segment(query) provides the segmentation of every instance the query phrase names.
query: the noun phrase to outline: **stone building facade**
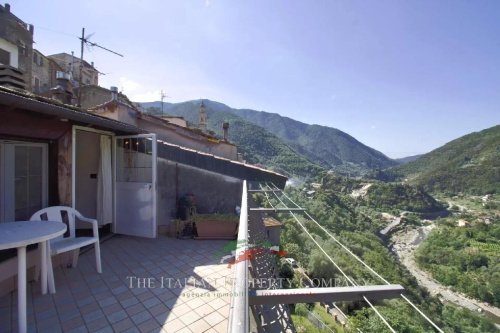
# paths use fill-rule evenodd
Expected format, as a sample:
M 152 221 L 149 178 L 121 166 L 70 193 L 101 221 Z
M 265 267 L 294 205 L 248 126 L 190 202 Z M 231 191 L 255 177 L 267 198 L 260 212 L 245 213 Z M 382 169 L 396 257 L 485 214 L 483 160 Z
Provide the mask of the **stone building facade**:
M 27 24 L 18 18 L 11 12 L 9 3 L 2 6 L 0 4 L 0 62 L 1 70 L 5 71 L 5 75 L 9 75 L 9 68 L 21 71 L 22 80 L 24 81 L 25 89 L 30 89 L 32 80 L 33 37 L 34 29 L 33 25 Z
M 103 104 L 107 102 L 111 99 L 112 94 L 111 90 L 97 85 L 85 85 L 81 87 L 81 106 L 83 109 L 87 109 Z M 128 99 L 122 93 L 117 93 L 117 99 L 128 102 Z M 80 88 L 74 89 L 75 95 L 78 95 Z
M 47 95 L 50 89 L 56 86 L 57 83 L 56 78 L 56 72 L 64 70 L 53 60 L 45 56 L 40 52 L 34 48 L 33 53 L 32 76 L 31 91 L 37 94 Z
M 72 80 L 76 83 L 78 83 L 80 78 L 80 64 L 81 60 L 76 56 L 70 54 L 64 53 L 58 53 L 60 54 L 49 55 L 48 57 L 53 60 L 66 72 L 70 73 Z M 84 60 L 82 70 L 82 79 L 81 81 L 83 86 L 88 85 L 98 85 L 98 78 L 99 72 L 94 66 L 93 62 L 90 64 Z

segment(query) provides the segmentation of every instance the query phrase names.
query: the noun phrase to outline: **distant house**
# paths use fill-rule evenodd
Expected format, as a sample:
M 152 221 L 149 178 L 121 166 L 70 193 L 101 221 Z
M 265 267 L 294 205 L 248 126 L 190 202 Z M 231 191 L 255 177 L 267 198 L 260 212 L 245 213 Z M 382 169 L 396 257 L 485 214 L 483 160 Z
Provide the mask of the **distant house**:
M 85 59 L 83 62 L 77 57 L 71 54 L 65 53 L 56 54 L 50 55 L 47 57 L 53 60 L 66 72 L 71 73 L 71 78 L 76 83 L 80 82 L 80 64 L 82 64 L 81 77 L 81 81 L 82 85 L 98 85 L 98 80 L 99 72 L 94 66 L 93 62 L 89 64 Z
M 0 84 L 4 86 L 22 89 L 36 93 L 45 96 L 50 96 L 50 89 L 55 88 L 57 84 L 57 72 L 62 72 L 69 73 L 68 59 L 67 54 L 60 54 L 56 55 L 52 58 L 44 55 L 39 51 L 33 48 L 34 25 L 26 24 L 12 13 L 8 3 L 3 6 L 0 5 Z M 86 64 L 82 76 L 86 81 L 97 83 L 98 76 L 97 70 L 90 68 L 90 65 Z
M 314 190 L 309 190 L 311 191 L 307 191 L 306 194 L 310 197 L 311 197 L 317 192 Z
M 181 127 L 188 127 L 187 121 L 182 117 L 176 116 L 160 116 L 162 119 L 167 121 L 170 123 L 177 125 Z
M 274 246 L 279 246 L 280 244 L 280 236 L 281 230 L 283 223 L 279 221 L 272 217 L 268 217 L 264 218 L 264 225 L 266 230 L 267 236 L 273 247 Z
M 75 86 L 74 91 L 75 95 L 81 94 L 81 108 L 86 109 L 93 108 L 99 105 L 104 104 L 112 99 L 112 90 L 96 85 L 85 85 L 80 88 Z M 117 92 L 117 99 L 126 103 L 131 104 L 131 103 L 125 95 L 119 92 Z M 117 89 L 112 87 L 110 88 Z
M 49 91 L 57 85 L 57 72 L 64 72 L 62 67 L 58 65 L 55 61 L 47 57 L 40 52 L 34 48 L 33 53 L 32 75 L 31 90 L 34 93 L 46 96 L 49 96 Z

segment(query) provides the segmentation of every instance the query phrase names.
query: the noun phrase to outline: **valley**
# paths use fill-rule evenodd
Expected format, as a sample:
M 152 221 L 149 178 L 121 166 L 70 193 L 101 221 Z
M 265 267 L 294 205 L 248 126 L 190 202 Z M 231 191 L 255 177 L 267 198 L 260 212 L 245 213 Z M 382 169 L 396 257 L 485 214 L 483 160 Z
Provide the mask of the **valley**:
M 415 252 L 418 247 L 428 236 L 431 231 L 436 227 L 432 224 L 405 231 L 401 231 L 391 236 L 392 250 L 399 260 L 410 272 L 417 280 L 419 284 L 427 289 L 432 296 L 436 296 L 443 300 L 465 308 L 472 311 L 481 312 L 485 312 L 487 316 L 493 319 L 496 324 L 500 324 L 500 308 L 492 306 L 487 303 L 468 297 L 461 293 L 457 292 L 433 279 L 429 273 L 419 268 L 415 260 Z
M 390 282 L 403 285 L 409 298 L 446 332 L 497 332 L 494 322 L 498 324 L 500 295 L 500 243 L 500 204 L 497 196 L 500 191 L 500 125 L 458 138 L 427 154 L 394 160 L 334 128 L 305 124 L 277 114 L 245 109 L 234 109 L 222 103 L 204 100 L 208 114 L 208 127 L 212 134 L 220 135 L 223 121 L 230 122 L 229 139 L 236 144 L 248 163 L 259 164 L 290 177 L 287 194 L 320 222 L 322 226 L 335 235 L 352 251 Z M 288 255 L 300 263 L 301 270 L 312 278 L 339 278 L 339 273 L 287 213 L 274 214 L 284 225 L 281 235 L 281 245 Z M 376 306 L 398 331 L 429 332 L 433 329 L 409 306 L 397 300 L 388 300 Z M 335 257 L 336 262 L 354 279 L 379 285 L 379 280 L 357 264 L 308 219 L 301 221 L 324 249 Z M 339 304 L 339 309 L 346 314 L 351 326 L 366 332 L 377 332 L 386 329 L 381 321 L 368 307 L 355 304 Z M 292 317 L 308 332 L 316 332 L 314 323 L 317 316 L 328 317 L 317 305 L 305 307 L 298 306 Z M 196 123 L 199 100 L 163 105 L 167 114 L 184 117 L 188 122 Z M 154 114 L 159 112 L 159 103 L 143 103 L 142 107 Z M 340 329 L 337 323 L 326 320 L 332 330 L 349 332 L 348 328 Z M 280 266 L 284 274 L 294 276 L 292 268 Z
M 470 214 L 470 207 L 475 207 L 475 218 L 489 218 L 495 223 L 498 212 L 488 207 L 496 205 L 496 196 L 489 196 L 488 206 L 482 210 L 482 197 L 473 196 L 449 197 L 438 195 L 439 201 L 434 202 L 434 197 L 420 192 L 410 187 L 387 184 L 334 176 L 330 172 L 314 185 L 314 193 L 310 196 L 312 185 L 306 185 L 301 189 L 289 189 L 290 193 L 326 227 L 342 238 L 347 246 L 391 282 L 396 283 L 400 280 L 409 294 L 418 299 L 423 310 L 439 322 L 446 332 L 462 331 L 473 332 L 496 332 L 494 324 L 498 324 L 499 309 L 493 305 L 466 295 L 453 287 L 447 286 L 433 276 L 431 272 L 420 266 L 415 257 L 418 248 L 427 243 L 429 235 L 440 230 L 444 227 L 463 228 L 458 226 L 458 221 L 464 218 L 463 214 Z M 322 278 L 338 276 L 338 272 L 324 259 L 322 254 L 315 251 L 307 239 L 294 232 L 293 222 L 283 215 L 287 226 L 283 240 L 290 255 L 299 261 L 308 275 L 314 278 Z M 333 254 L 341 267 L 348 270 L 355 278 L 367 279 L 371 283 L 381 283 L 368 275 L 346 256 L 339 252 L 336 246 L 321 234 L 316 233 L 327 251 Z M 342 310 L 347 313 L 351 321 L 355 322 L 359 315 L 367 316 L 366 311 L 341 306 Z M 394 301 L 386 301 L 383 306 L 384 316 L 391 313 L 393 307 L 402 308 Z M 398 331 L 413 325 L 426 325 L 415 319 L 406 325 L 402 325 Z M 360 324 L 361 330 L 371 327 L 376 319 L 369 316 L 370 326 L 365 322 Z M 392 319 L 409 314 L 412 309 L 408 309 L 399 314 L 394 313 Z M 432 220 L 425 219 L 434 211 L 438 213 Z M 456 321 L 449 318 L 459 314 L 461 319 Z M 494 267 L 494 256 L 489 263 Z M 448 253 L 441 253 L 441 257 L 447 257 Z M 455 205 L 448 206 L 450 199 Z M 377 192 L 377 201 L 372 197 Z M 405 210 L 411 208 L 420 212 Z M 483 328 L 473 330 L 478 325 Z M 299 249 L 311 249 L 304 252 Z M 456 204 L 467 209 L 460 209 Z M 419 331 L 414 328 L 408 331 Z M 468 199 L 473 201 L 467 205 Z

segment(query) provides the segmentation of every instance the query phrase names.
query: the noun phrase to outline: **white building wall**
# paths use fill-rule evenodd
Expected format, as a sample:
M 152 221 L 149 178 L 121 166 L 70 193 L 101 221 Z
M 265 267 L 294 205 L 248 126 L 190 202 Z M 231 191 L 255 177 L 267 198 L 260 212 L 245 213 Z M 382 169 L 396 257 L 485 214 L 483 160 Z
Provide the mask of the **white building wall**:
M 10 66 L 17 68 L 19 67 L 18 58 L 19 58 L 18 53 L 18 46 L 4 39 L 0 38 L 0 48 L 10 53 Z

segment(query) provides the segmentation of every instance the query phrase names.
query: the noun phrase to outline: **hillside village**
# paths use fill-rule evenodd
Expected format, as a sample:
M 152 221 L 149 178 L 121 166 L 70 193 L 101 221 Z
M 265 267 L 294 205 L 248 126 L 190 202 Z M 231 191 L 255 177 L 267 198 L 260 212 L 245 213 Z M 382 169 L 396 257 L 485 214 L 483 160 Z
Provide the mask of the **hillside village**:
M 0 5 L 0 111 L 2 115 L 0 126 L 0 198 L 0 295 L 2 302 L 0 313 L 0 331 L 68 331 L 76 329 L 97 331 L 104 326 L 119 331 L 130 329 L 145 331 L 165 329 L 172 331 L 197 327 L 201 330 L 226 331 L 230 324 L 231 282 L 210 290 L 214 293 L 226 293 L 223 298 L 198 299 L 186 314 L 187 301 L 178 291 L 160 290 L 161 295 L 131 284 L 125 277 L 153 274 L 158 278 L 182 272 L 167 262 L 181 267 L 187 277 L 209 279 L 211 275 L 231 277 L 234 272 L 218 261 L 224 241 L 237 237 L 239 214 L 246 202 L 247 183 L 270 182 L 283 189 L 288 178 L 280 174 L 245 162 L 236 145 L 229 141 L 230 123 L 222 122 L 220 138 L 207 129 L 207 114 L 204 101 L 199 100 L 197 122 L 193 125 L 182 118 L 148 114 L 114 87 L 106 88 L 99 86 L 99 72 L 96 65 L 65 52 L 46 56 L 34 47 L 35 28 L 15 15 L 10 4 Z M 73 282 L 64 278 L 65 267 L 72 267 Z M 213 232 L 213 223 L 222 223 L 222 230 Z M 263 216 L 253 221 L 264 229 Z M 87 285 L 88 277 L 101 283 Z M 95 265 L 88 263 L 95 256 Z M 43 308 L 51 310 L 45 316 Z M 217 300 L 212 306 L 207 303 Z M 96 317 L 95 310 L 102 314 Z
M 39 96 L 48 98 L 66 105 L 77 107 L 87 111 L 149 130 L 154 130 L 165 137 L 169 142 L 234 160 L 242 161 L 242 155 L 238 155 L 237 148 L 228 141 L 229 124 L 224 124 L 224 134 L 222 138 L 217 138 L 213 132 L 207 130 L 207 114 L 202 100 L 199 104 L 199 115 L 197 124 L 189 124 L 181 117 L 172 117 L 165 115 L 154 116 L 148 114 L 138 105 L 132 102 L 115 87 L 106 88 L 99 86 L 99 77 L 102 73 L 98 70 L 93 62 L 89 63 L 72 52 L 46 55 L 34 48 L 35 27 L 22 21 L 11 12 L 9 4 L 5 4 L 0 13 L 1 17 L 1 62 L 0 82 L 1 86 L 26 92 Z
M 15 15 L 15 8 L 5 3 L 0 12 L 0 227 L 17 222 L 52 221 L 51 209 L 63 209 L 55 216 L 67 231 L 62 239 L 92 237 L 95 241 L 62 253 L 51 253 L 48 239 L 21 246 L 0 247 L 0 332 L 55 331 L 248 332 L 340 332 L 392 330 L 412 332 L 493 332 L 500 326 L 499 297 L 497 276 L 499 212 L 499 126 L 463 136 L 431 152 L 402 162 L 391 158 L 335 128 L 304 123 L 272 113 L 234 108 L 205 98 L 176 104 L 160 102 L 136 103 L 115 87 L 101 87 L 99 78 L 105 70 L 62 45 L 59 53 L 46 55 L 35 48 L 36 27 Z M 320 290 L 314 281 L 341 278 L 350 289 L 340 296 L 335 288 Z M 191 277 L 195 282 L 173 290 L 163 287 L 163 277 Z M 141 276 L 162 282 L 162 288 L 141 286 Z M 208 281 L 215 276 L 231 283 L 196 285 L 196 281 Z M 288 292 L 271 281 L 284 278 Z M 124 277 L 138 277 L 136 286 Z M 234 283 L 248 280 L 252 286 Z M 350 278 L 365 282 L 362 287 Z M 82 34 L 82 49 L 87 38 Z M 245 297 L 230 296 L 241 292 Z M 0 237 L 10 234 L 0 230 Z

